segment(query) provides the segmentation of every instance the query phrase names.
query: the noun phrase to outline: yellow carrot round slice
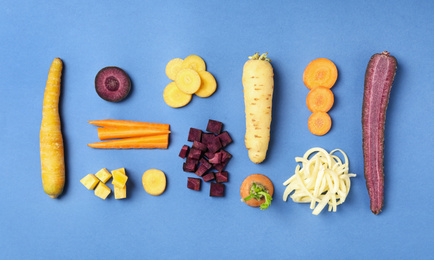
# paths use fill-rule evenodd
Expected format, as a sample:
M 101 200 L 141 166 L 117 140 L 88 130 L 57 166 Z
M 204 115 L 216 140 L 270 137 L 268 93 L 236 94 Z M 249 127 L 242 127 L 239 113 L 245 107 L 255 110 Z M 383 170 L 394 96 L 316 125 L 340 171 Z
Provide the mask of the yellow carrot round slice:
M 177 73 L 181 70 L 182 70 L 182 66 L 183 60 L 184 59 L 176 58 L 168 62 L 168 63 L 165 70 L 167 77 L 172 80 L 175 80 L 176 78 Z
M 145 190 L 145 191 L 151 195 L 158 196 L 162 194 L 165 190 L 166 186 L 166 179 L 165 175 L 162 171 L 155 169 L 150 169 L 143 174 L 142 179 L 142 183 Z
M 174 82 L 170 82 L 166 87 L 163 93 L 163 97 L 166 104 L 174 108 L 177 108 L 182 107 L 186 105 L 191 101 L 192 95 L 190 94 L 186 94 L 180 90 Z
M 176 85 L 180 90 L 186 94 L 193 94 L 200 88 L 201 84 L 201 79 L 199 75 L 195 70 L 191 69 L 184 69 L 179 72 L 178 73 L 175 80 Z
M 217 85 L 216 81 L 213 75 L 210 73 L 206 71 L 199 71 L 198 73 L 201 79 L 201 84 L 199 90 L 195 92 L 196 95 L 200 97 L 208 97 L 210 96 L 216 91 Z
M 200 57 L 196 55 L 191 55 L 187 57 L 183 60 L 182 67 L 184 69 L 188 68 L 197 71 L 197 72 L 206 70 L 206 65 L 203 59 Z

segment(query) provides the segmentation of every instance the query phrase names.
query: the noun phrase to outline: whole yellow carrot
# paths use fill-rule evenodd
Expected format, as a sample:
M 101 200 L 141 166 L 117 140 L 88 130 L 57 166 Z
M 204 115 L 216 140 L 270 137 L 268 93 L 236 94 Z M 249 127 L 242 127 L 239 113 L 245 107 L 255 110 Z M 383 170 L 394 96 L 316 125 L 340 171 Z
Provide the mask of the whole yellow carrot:
M 64 148 L 61 130 L 61 123 L 59 113 L 59 101 L 61 82 L 61 77 L 63 65 L 61 59 L 55 58 L 51 65 L 49 72 L 44 95 L 43 106 L 43 114 L 40 132 L 40 148 L 42 181 L 44 190 L 51 198 L 57 198 L 63 191 L 65 180 Z
M 244 88 L 244 93 L 246 120 L 246 128 L 245 143 L 251 161 L 255 163 L 261 163 L 266 158 L 270 137 L 270 128 L 272 117 L 272 101 L 274 85 L 273 72 L 273 68 L 267 58 L 266 52 L 260 56 L 258 52 L 255 55 L 251 56 L 244 66 L 243 71 L 242 81 Z

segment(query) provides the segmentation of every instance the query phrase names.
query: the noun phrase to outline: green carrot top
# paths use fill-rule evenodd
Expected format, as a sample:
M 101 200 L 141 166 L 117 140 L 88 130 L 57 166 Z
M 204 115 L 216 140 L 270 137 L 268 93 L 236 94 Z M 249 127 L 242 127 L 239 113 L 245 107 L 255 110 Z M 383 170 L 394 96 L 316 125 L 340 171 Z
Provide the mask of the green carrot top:
M 272 198 L 271 196 L 265 188 L 264 186 L 259 184 L 253 183 L 250 190 L 250 195 L 242 199 L 242 201 L 247 201 L 251 199 L 262 200 L 260 199 L 265 198 L 265 202 L 260 205 L 260 208 L 261 210 L 268 209 L 268 208 L 271 203 Z
M 247 57 L 251 60 L 262 60 L 266 61 L 271 62 L 271 59 L 268 59 L 267 56 L 268 52 L 266 53 L 262 53 L 264 54 L 259 55 L 259 53 L 256 53 L 252 56 Z

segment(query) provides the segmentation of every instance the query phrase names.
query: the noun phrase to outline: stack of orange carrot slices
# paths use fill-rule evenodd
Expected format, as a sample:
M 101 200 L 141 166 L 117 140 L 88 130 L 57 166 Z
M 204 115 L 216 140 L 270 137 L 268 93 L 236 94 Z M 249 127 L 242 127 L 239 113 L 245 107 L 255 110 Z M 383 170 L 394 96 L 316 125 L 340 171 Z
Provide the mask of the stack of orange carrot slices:
M 103 142 L 99 142 L 88 144 L 89 147 L 104 149 L 168 149 L 170 124 L 152 123 L 135 121 L 108 119 L 101 120 L 89 121 L 90 124 L 98 126 L 98 138 Z M 102 141 L 107 139 L 108 141 Z M 108 140 L 113 139 L 115 140 Z

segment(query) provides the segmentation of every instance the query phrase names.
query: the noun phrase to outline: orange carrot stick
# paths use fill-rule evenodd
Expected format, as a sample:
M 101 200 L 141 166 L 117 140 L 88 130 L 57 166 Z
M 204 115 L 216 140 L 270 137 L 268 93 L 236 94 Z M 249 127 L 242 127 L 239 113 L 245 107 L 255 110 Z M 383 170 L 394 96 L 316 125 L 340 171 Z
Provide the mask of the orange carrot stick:
M 109 119 L 103 119 L 105 120 L 101 120 L 87 121 L 91 124 L 103 127 L 134 127 L 151 128 L 156 129 L 169 130 L 170 124 L 153 123 L 134 121 L 123 120 Z
M 88 144 L 89 147 L 103 149 L 155 149 L 153 148 L 162 149 L 168 149 L 168 140 L 169 134 L 164 134 L 162 135 L 153 136 L 137 137 L 127 138 L 100 142 Z
M 98 136 L 100 140 L 115 139 L 122 138 L 137 137 L 152 136 L 165 134 L 169 134 L 170 132 L 171 131 L 166 130 L 146 128 L 130 127 L 99 127 L 97 128 L 98 132 Z

